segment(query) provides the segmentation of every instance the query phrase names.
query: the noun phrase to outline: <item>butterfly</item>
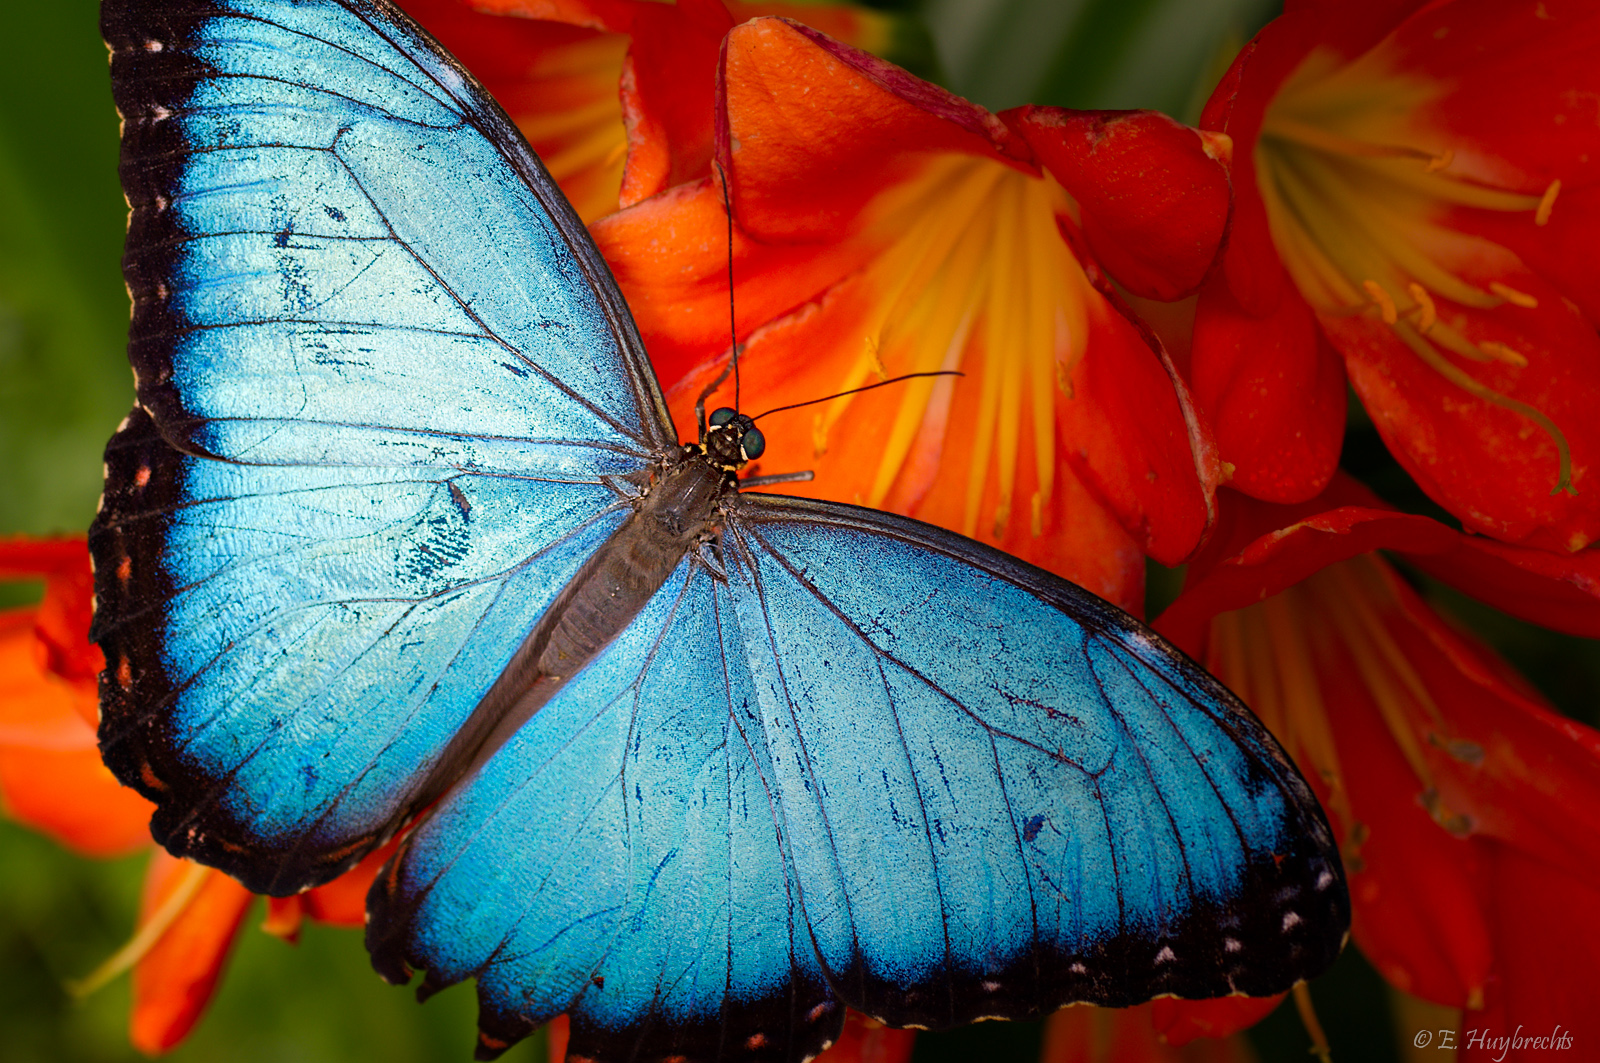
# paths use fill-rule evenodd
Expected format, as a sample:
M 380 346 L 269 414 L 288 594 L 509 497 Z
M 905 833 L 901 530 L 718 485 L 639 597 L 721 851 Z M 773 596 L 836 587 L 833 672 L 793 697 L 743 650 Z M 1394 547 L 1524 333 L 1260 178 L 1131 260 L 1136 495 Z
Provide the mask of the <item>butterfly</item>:
M 1334 841 L 1311 791 L 1273 739 L 1226 688 L 1134 619 L 1064 580 L 950 532 L 867 508 L 743 491 L 737 473 L 764 445 L 751 417 L 723 408 L 681 443 L 621 294 L 580 222 L 508 119 L 460 65 L 386 0 L 107 0 L 101 14 L 122 130 L 121 177 L 131 209 L 125 257 L 137 404 L 108 444 L 103 504 L 91 531 L 103 673 L 101 746 L 110 769 L 157 804 L 151 831 L 170 852 L 221 868 L 258 892 L 284 896 L 332 879 L 394 836 L 404 837 L 369 894 L 367 944 L 379 973 L 428 993 L 474 977 L 480 1005 L 479 1058 L 491 1058 L 556 1014 L 571 1014 L 571 1055 L 592 1060 L 805 1060 L 838 1036 L 846 1005 L 897 1026 L 944 1027 L 984 1017 L 1033 1017 L 1075 1000 L 1122 1006 L 1154 997 L 1276 993 L 1330 965 L 1348 929 L 1349 899 Z

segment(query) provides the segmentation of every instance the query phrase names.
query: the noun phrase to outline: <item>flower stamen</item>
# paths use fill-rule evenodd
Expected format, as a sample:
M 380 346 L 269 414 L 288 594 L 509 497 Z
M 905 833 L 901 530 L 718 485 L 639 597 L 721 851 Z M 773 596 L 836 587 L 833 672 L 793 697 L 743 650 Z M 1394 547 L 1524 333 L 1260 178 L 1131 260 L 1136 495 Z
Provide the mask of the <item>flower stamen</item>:
M 1426 335 L 1438 319 L 1436 307 L 1430 295 L 1421 285 L 1413 281 L 1408 284 L 1407 291 L 1418 305 L 1416 327 L 1419 333 Z
M 211 868 L 191 862 L 184 869 L 178 884 L 143 925 L 139 926 L 132 938 L 85 977 L 66 981 L 66 990 L 76 999 L 87 997 L 139 963 L 162 939 L 195 898 L 211 873 Z
M 1479 311 L 1501 306 L 1537 309 L 1539 298 L 1498 279 L 1479 287 L 1440 263 L 1440 249 L 1458 246 L 1461 238 L 1432 220 L 1446 208 L 1460 206 L 1503 212 L 1532 212 L 1537 226 L 1547 223 L 1562 182 L 1554 180 L 1539 197 L 1492 187 L 1445 172 L 1456 160 L 1455 149 L 1425 150 L 1403 144 L 1413 133 L 1403 120 L 1437 95 L 1435 83 L 1393 75 L 1379 52 L 1350 64 L 1321 51 L 1313 53 L 1283 85 L 1264 118 L 1256 154 L 1257 177 L 1275 244 L 1301 292 L 1325 318 L 1374 314 L 1426 365 L 1468 394 L 1531 420 L 1553 441 L 1559 467 L 1553 492 L 1574 492 L 1569 444 L 1559 427 L 1545 414 L 1477 380 L 1446 356 L 1518 370 L 1528 366 L 1528 356 L 1502 341 L 1468 339 L 1466 317 L 1457 317 L 1449 327 L 1440 320 L 1439 298 Z
M 1385 324 L 1394 325 L 1398 320 L 1398 313 L 1393 299 L 1378 282 L 1368 279 L 1361 283 L 1379 309 L 1381 318 Z
M 1513 288 L 1499 281 L 1491 281 L 1488 286 L 1492 292 L 1511 304 L 1524 308 L 1533 309 L 1537 307 L 1538 301 L 1536 297 Z
M 1535 215 L 1535 224 L 1540 227 L 1547 225 L 1550 219 L 1554 203 L 1562 187 L 1561 179 L 1553 179 L 1539 200 Z
M 990 159 L 961 156 L 933 161 L 923 177 L 896 190 L 877 205 L 863 232 L 883 240 L 884 247 L 866 271 L 878 292 L 869 311 L 862 350 L 837 385 L 841 391 L 903 372 L 964 369 L 976 398 L 960 529 L 1005 537 L 1015 516 L 1026 516 L 1028 532 L 1043 536 L 1055 491 L 1056 403 L 1072 395 L 1071 373 L 1084 351 L 1089 283 L 1059 233 L 1057 218 L 1073 209 L 1064 191 L 1051 178 L 1031 176 Z M 953 392 L 948 380 L 922 379 L 908 382 L 878 462 L 867 504 L 880 506 L 892 492 L 902 506 L 922 496 L 930 455 L 942 447 Z M 821 449 L 851 400 L 830 403 L 813 424 L 813 444 Z M 1018 481 L 1032 474 L 1033 489 Z

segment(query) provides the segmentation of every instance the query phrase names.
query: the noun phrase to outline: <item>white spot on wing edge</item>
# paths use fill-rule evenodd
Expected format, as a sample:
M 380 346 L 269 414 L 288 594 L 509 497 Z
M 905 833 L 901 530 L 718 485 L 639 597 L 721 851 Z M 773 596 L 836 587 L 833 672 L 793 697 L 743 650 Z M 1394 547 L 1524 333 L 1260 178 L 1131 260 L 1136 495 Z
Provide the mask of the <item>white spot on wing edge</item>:
M 1224 947 L 1226 952 L 1231 953 L 1236 953 L 1242 951 L 1243 946 L 1239 940 L 1230 937 L 1224 939 Z
M 1301 917 L 1293 911 L 1289 911 L 1284 914 L 1282 925 L 1282 929 L 1286 932 L 1302 922 Z
M 1155 962 L 1157 965 L 1176 961 L 1176 957 L 1170 946 L 1164 946 L 1157 954 L 1155 958 Z

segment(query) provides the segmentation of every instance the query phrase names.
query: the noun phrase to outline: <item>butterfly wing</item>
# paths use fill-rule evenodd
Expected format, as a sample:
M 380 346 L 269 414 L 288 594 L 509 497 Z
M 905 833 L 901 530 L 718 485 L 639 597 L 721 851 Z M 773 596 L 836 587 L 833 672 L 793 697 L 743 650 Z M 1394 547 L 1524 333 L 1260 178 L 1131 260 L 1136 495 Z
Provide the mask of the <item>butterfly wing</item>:
M 1273 994 L 1328 967 L 1341 947 L 1350 914 L 1342 867 L 1321 809 L 1299 773 L 1259 722 L 1218 682 L 1132 618 L 1075 586 L 970 540 L 891 514 L 814 501 L 745 495 L 728 543 L 737 604 L 774 770 L 775 791 L 804 914 L 831 985 L 848 1004 L 896 1025 L 945 1026 L 983 1016 L 1024 1017 L 1076 1000 L 1121 1006 L 1168 994 L 1186 998 Z
M 121 172 L 131 211 L 124 270 L 134 302 L 129 341 L 139 405 L 109 447 L 106 494 L 91 535 L 99 600 L 95 636 L 106 653 L 102 747 L 114 771 L 159 803 L 152 830 L 169 849 L 222 867 L 261 891 L 285 893 L 336 875 L 389 833 L 449 775 L 450 741 L 545 606 L 622 517 L 618 493 L 601 478 L 636 476 L 672 439 L 670 420 L 623 303 L 580 223 L 503 114 L 438 47 L 382 0 L 217 0 L 176 4 L 106 3 L 102 19 L 123 126 Z
M 423 994 L 476 976 L 480 1006 L 479 1058 L 489 1059 L 556 1014 L 571 1013 L 569 1058 L 609 1061 L 657 1059 L 798 1061 L 812 1056 L 837 1035 L 844 1013 L 828 989 L 789 872 L 760 715 L 729 590 L 694 561 L 685 561 L 628 628 L 410 835 L 369 896 L 368 944 L 376 968 L 392 981 L 405 982 L 415 967 L 427 969 Z
M 1191 998 L 1279 992 L 1333 962 L 1349 922 L 1348 896 L 1331 834 L 1310 790 L 1261 725 L 1215 680 L 1125 614 L 1062 580 L 970 541 L 910 520 L 828 503 L 745 495 L 726 520 L 726 584 L 689 560 L 615 645 L 538 714 L 412 836 L 370 898 L 368 942 L 379 970 L 396 982 L 425 967 L 427 990 L 477 977 L 485 1059 L 558 1012 L 573 1014 L 571 1053 L 584 1059 L 801 1060 L 836 1033 L 840 1002 L 896 1025 L 947 1026 L 986 1016 L 1027 1017 L 1079 1000 L 1120 1006 L 1167 993 Z

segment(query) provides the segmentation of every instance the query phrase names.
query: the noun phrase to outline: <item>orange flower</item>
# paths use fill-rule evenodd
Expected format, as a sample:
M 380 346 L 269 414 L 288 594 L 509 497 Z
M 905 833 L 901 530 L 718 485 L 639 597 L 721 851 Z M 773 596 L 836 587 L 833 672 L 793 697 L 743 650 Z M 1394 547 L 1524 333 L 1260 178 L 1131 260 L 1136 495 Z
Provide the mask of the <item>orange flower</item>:
M 1335 470 L 1344 423 L 1346 374 L 1390 449 L 1426 492 L 1476 532 L 1565 552 L 1600 538 L 1600 490 L 1589 480 L 1600 457 L 1600 337 L 1600 295 L 1591 261 L 1600 214 L 1595 208 L 1600 151 L 1595 102 L 1600 96 L 1600 9 L 1583 2 L 1309 0 L 1268 26 L 1241 55 L 1208 104 L 1203 124 L 1233 138 L 1236 208 L 1227 251 L 1198 303 L 1191 375 L 1199 402 L 1216 427 L 1223 458 L 1237 466 L 1233 486 L 1265 500 L 1293 503 L 1317 495 Z
M 796 492 L 898 510 L 987 540 L 1136 610 L 1142 597 L 1142 551 L 1173 564 L 1191 552 L 1206 534 L 1216 470 L 1205 430 L 1191 414 L 1184 386 L 1152 336 L 1128 316 L 1090 249 L 1115 263 L 1131 290 L 1170 297 L 1198 284 L 1220 237 L 1228 199 L 1225 177 L 1214 156 L 1227 147 L 1156 115 L 1024 109 L 999 117 L 792 21 L 759 18 L 734 29 L 725 40 L 718 100 L 719 148 L 737 222 L 731 251 L 741 338 L 741 400 L 752 414 L 912 372 L 960 369 L 966 378 L 923 379 L 763 419 L 770 472 L 814 469 L 817 479 Z M 721 184 L 704 180 L 683 184 L 600 221 L 592 229 L 626 294 L 684 433 L 698 392 L 726 365 L 729 250 Z M 735 402 L 730 380 L 714 401 Z
M 845 5 L 721 2 L 717 0 L 680 0 L 672 5 L 646 0 L 473 0 L 403 0 L 402 6 L 464 63 L 506 109 L 586 223 L 673 184 L 705 175 L 710 163 L 714 77 L 720 40 L 736 22 L 761 14 L 787 14 L 869 50 L 882 51 L 892 43 L 893 23 L 883 14 Z
M 8 816 L 86 855 L 109 858 L 153 847 L 148 826 L 153 804 L 120 785 L 101 762 L 95 733 L 98 722 L 97 677 L 104 659 L 87 637 L 92 607 L 92 573 L 83 536 L 47 540 L 13 539 L 0 541 L 0 580 L 43 579 L 46 590 L 39 606 L 0 612 L 0 791 Z M 179 1044 L 205 1011 L 254 896 L 223 873 L 155 851 L 148 871 L 136 931 L 127 945 L 77 986 L 86 993 L 131 967 L 134 975 L 129 1040 L 142 1052 L 158 1054 Z M 291 940 L 302 914 L 333 925 L 362 926 L 366 888 L 393 847 L 385 847 L 339 880 L 297 897 L 273 900 L 265 929 Z
M 39 606 L 0 611 L 0 792 L 10 818 L 40 830 L 78 852 L 101 857 L 124 855 L 150 844 L 148 821 L 154 805 L 120 785 L 100 761 L 95 732 L 98 719 L 97 676 L 104 663 L 98 648 L 86 640 L 92 599 L 92 576 L 83 536 L 54 540 L 0 540 L 0 580 L 44 580 L 46 590 Z
M 1496 654 L 1443 621 L 1373 548 L 1394 548 L 1419 566 L 1458 579 L 1463 590 L 1492 602 L 1513 601 L 1523 614 L 1580 634 L 1600 633 L 1600 569 L 1591 555 L 1570 559 L 1461 535 L 1427 519 L 1392 511 L 1354 482 L 1338 476 L 1323 497 L 1297 507 L 1275 506 L 1228 494 L 1217 538 L 1192 567 L 1188 587 L 1156 625 L 1238 692 L 1279 738 L 1318 792 L 1340 840 L 1352 891 L 1354 939 L 1379 972 L 1399 990 L 1453 1007 L 1489 1010 L 1468 1025 L 1536 1028 L 1594 1013 L 1597 1002 L 1589 960 L 1600 943 L 1600 894 L 1592 882 L 1600 857 L 1600 735 L 1555 713 Z

